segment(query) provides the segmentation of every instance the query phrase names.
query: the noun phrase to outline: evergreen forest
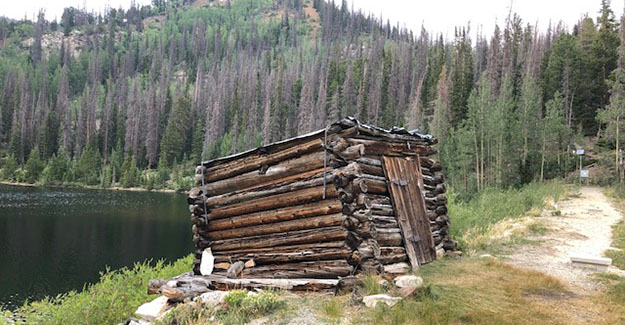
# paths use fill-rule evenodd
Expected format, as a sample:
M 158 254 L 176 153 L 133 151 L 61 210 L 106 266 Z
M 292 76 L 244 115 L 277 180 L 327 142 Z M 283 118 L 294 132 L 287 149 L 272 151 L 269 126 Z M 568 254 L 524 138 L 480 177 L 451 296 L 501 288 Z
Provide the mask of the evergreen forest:
M 454 191 L 472 193 L 488 187 L 513 188 L 534 181 L 567 177 L 578 167 L 574 151 L 589 137 L 596 137 L 598 146 L 612 153 L 606 166 L 614 180 L 622 169 L 619 159 L 625 113 L 625 17 L 618 18 L 607 0 L 601 0 L 601 12 L 584 15 L 573 27 L 554 22 L 547 30 L 540 30 L 513 13 L 488 37 L 467 27 L 458 26 L 450 37 L 430 33 L 426 26 L 415 32 L 378 17 L 353 10 L 346 1 L 302 0 L 153 0 L 151 5 L 138 6 L 133 3 L 128 10 L 109 8 L 100 13 L 72 7 L 65 9 L 60 20 L 50 20 L 42 10 L 34 21 L 0 18 L 0 179 L 45 184 L 187 189 L 193 184 L 194 165 L 203 160 L 238 153 L 261 145 L 321 129 L 346 115 L 386 128 L 400 126 L 431 134 L 439 139 L 439 157 Z

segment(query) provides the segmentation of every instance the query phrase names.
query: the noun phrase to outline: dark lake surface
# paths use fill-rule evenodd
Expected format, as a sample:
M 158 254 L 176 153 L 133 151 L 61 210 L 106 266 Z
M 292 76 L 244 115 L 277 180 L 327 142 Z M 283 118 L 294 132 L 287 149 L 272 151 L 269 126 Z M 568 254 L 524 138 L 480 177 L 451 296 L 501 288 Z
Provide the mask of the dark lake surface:
M 75 289 L 80 290 L 85 284 L 96 282 L 100 272 L 108 268 L 117 269 L 150 259 L 173 261 L 192 252 L 191 225 L 184 194 L 163 193 L 15 186 L 0 185 L 0 306 L 11 309 L 22 304 L 25 299 L 34 300 Z

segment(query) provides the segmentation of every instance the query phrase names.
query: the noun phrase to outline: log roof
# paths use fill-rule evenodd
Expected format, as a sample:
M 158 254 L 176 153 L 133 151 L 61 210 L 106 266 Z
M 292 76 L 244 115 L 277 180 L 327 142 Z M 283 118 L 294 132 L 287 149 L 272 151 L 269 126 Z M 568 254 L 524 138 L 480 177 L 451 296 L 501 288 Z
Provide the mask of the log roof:
M 402 142 L 407 141 L 416 142 L 420 142 L 426 145 L 432 145 L 438 142 L 436 138 L 430 135 L 420 133 L 420 130 L 407 130 L 402 127 L 394 127 L 389 130 L 375 126 L 362 123 L 352 117 L 348 117 L 328 126 L 327 131 L 328 135 L 337 133 L 343 130 L 356 127 L 359 133 L 375 138 L 382 139 L 394 142 Z M 322 129 L 302 135 L 272 143 L 242 152 L 227 156 L 201 162 L 204 167 L 210 167 L 256 154 L 264 154 L 279 151 L 297 144 L 303 143 L 312 139 L 324 136 L 326 129 Z

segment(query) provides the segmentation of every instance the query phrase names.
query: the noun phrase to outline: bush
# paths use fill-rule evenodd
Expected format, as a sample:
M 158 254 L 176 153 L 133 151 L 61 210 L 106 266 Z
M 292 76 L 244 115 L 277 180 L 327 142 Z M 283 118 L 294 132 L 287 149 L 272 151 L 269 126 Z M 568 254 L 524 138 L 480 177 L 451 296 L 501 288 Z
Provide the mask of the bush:
M 506 218 L 517 218 L 523 216 L 534 208 L 540 209 L 544 207 L 547 199 L 558 201 L 565 192 L 564 185 L 556 180 L 545 183 L 532 183 L 520 189 L 499 190 L 493 188 L 484 190 L 466 202 L 459 202 L 452 190 L 449 194 L 449 213 L 451 217 L 451 237 L 459 241 L 461 247 L 466 241 L 467 237 L 484 233 L 494 224 Z
M 278 294 L 268 291 L 264 291 L 257 294 L 249 294 L 243 290 L 232 290 L 225 298 L 226 308 L 218 313 L 218 317 L 223 324 L 241 324 L 249 322 L 250 318 L 253 316 L 260 316 L 265 315 L 285 306 L 285 301 L 279 298 Z
M 19 317 L 23 317 L 26 323 L 31 324 L 117 324 L 132 316 L 137 307 L 156 298 L 147 294 L 147 285 L 150 279 L 166 279 L 187 271 L 192 268 L 193 255 L 189 255 L 169 265 L 160 260 L 153 265 L 149 261 L 138 263 L 131 269 L 125 268 L 115 271 L 107 271 L 102 273 L 99 283 L 91 285 L 79 292 L 73 291 L 53 297 L 49 297 L 37 302 L 28 302 L 14 313 Z
M 224 301 L 226 305 L 232 308 L 237 308 L 241 306 L 242 302 L 247 296 L 247 291 L 243 290 L 233 290 L 225 297 Z

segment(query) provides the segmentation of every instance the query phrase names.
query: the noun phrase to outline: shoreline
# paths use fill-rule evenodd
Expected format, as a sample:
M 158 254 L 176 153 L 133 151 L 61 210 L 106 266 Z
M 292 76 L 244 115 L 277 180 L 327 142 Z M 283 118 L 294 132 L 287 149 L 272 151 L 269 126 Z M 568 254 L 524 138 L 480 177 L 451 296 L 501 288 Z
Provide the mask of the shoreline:
M 42 184 L 32 184 L 30 183 L 18 182 L 0 181 L 0 185 L 20 186 L 25 187 L 40 187 L 63 188 L 79 189 L 100 190 L 122 191 L 139 192 L 151 192 L 162 193 L 179 194 L 183 194 L 187 191 L 178 191 L 170 189 L 155 189 L 149 190 L 144 188 L 136 187 L 125 188 L 123 187 L 103 187 L 83 185 L 64 185 Z

